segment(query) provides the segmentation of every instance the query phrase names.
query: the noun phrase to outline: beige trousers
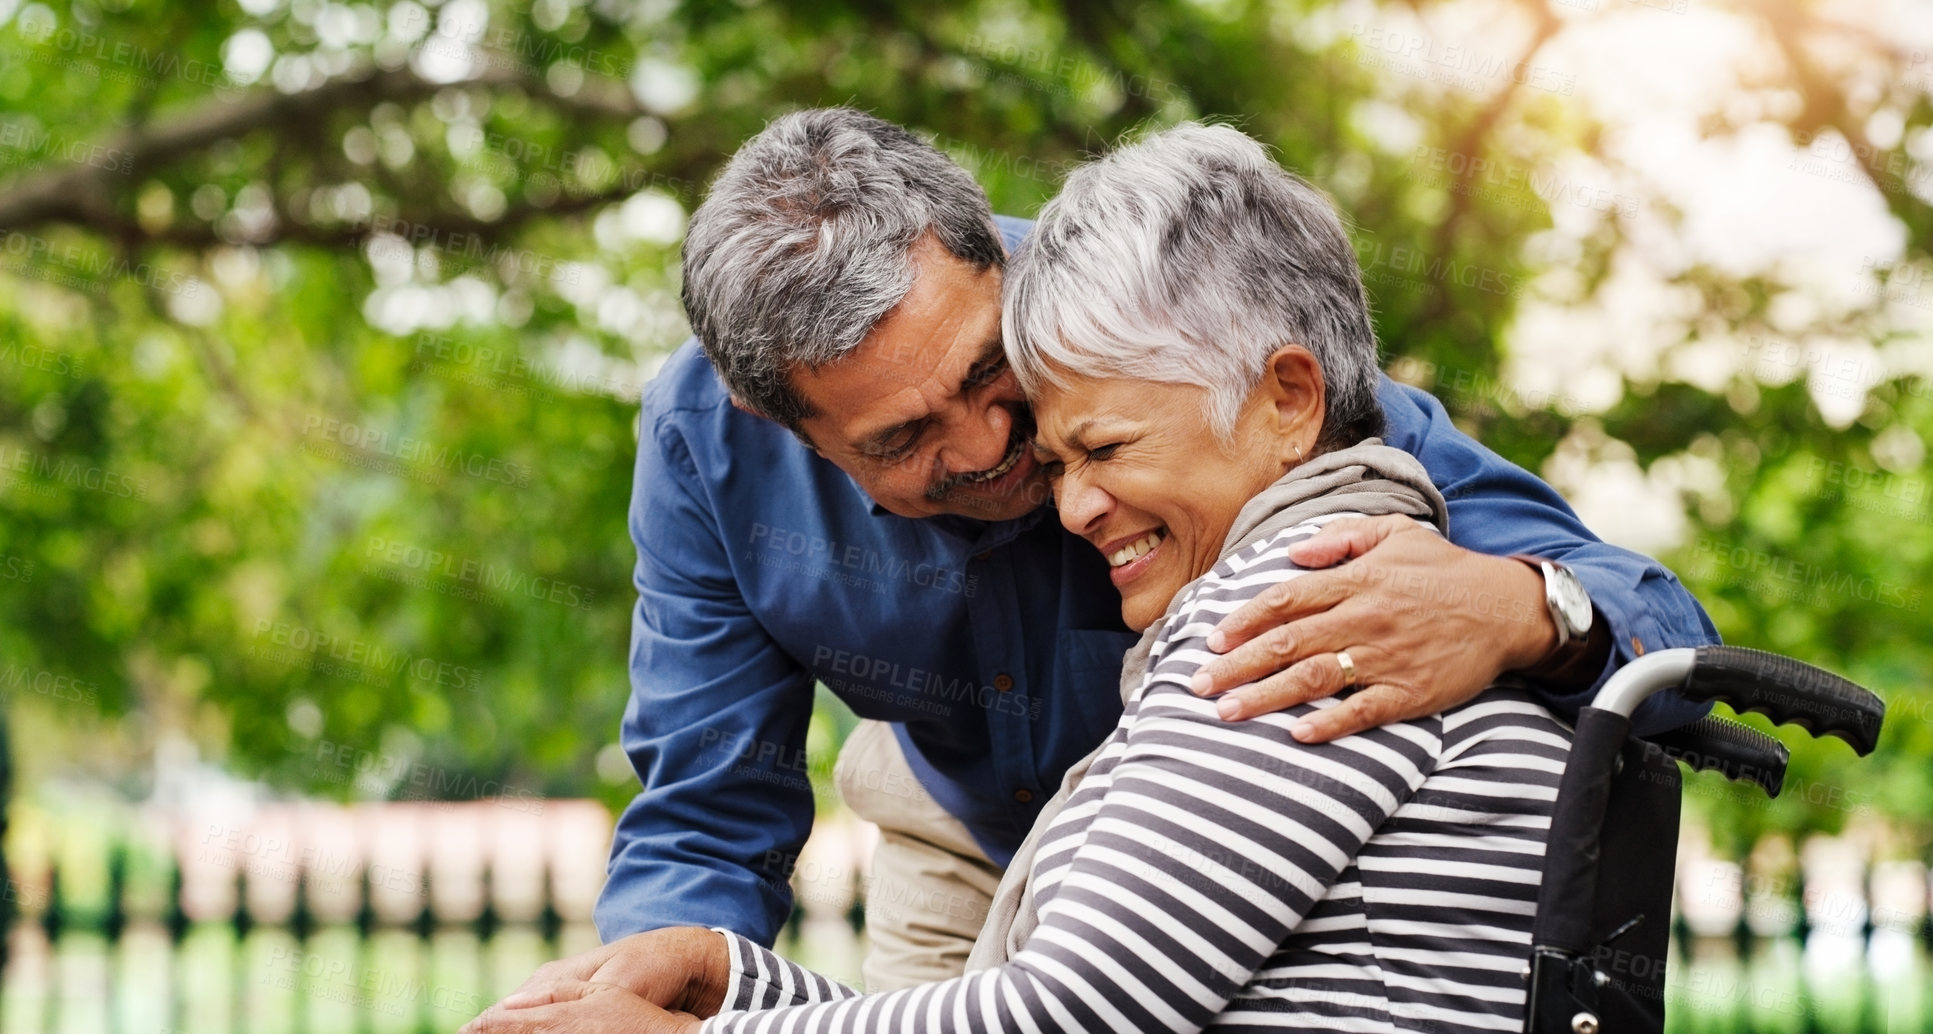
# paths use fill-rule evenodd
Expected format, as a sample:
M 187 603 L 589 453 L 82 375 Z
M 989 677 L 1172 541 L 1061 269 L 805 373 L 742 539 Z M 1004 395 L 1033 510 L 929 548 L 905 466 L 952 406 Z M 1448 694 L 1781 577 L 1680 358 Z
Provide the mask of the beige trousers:
M 959 976 L 982 925 L 1002 872 L 979 848 L 963 823 L 939 806 L 918 783 L 888 722 L 863 720 L 843 745 L 835 770 L 835 781 L 845 802 L 858 817 L 877 824 L 881 834 L 865 889 L 865 914 L 870 950 L 860 969 L 868 991 L 890 990 Z

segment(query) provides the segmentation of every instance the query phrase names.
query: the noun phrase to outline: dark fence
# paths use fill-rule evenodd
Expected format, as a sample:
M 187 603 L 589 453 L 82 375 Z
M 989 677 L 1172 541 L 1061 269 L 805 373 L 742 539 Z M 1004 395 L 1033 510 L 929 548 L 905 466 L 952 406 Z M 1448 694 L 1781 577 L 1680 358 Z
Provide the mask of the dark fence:
M 610 817 L 598 802 L 521 798 L 458 803 L 332 804 L 275 802 L 181 813 L 119 805 L 99 796 L 69 801 L 58 809 L 16 804 L 10 847 L 8 954 L 0 998 L 0 1030 L 159 1033 L 167 1031 L 449 1031 L 510 989 L 542 961 L 598 943 L 589 921 L 609 843 Z
M 103 791 L 47 787 L 15 806 L 8 844 L 6 961 L 0 988 L 0 1033 L 176 1034 L 452 1031 L 547 960 L 597 943 L 589 921 L 610 839 L 610 817 L 597 802 L 511 798 L 460 803 L 407 802 L 351 805 L 255 800 L 244 785 L 218 781 L 176 798 L 203 802 L 194 808 L 127 805 Z M 1916 860 L 1880 857 L 1872 836 L 1814 837 L 1798 849 L 1767 840 L 1743 864 L 1712 856 L 1691 833 L 1680 867 L 1667 1003 L 1674 1033 L 1933 1032 L 1933 927 L 1928 920 L 1928 870 Z M 834 977 L 856 984 L 869 828 L 838 812 L 826 814 L 791 875 L 799 904 L 780 949 Z M 1652 960 L 1612 959 L 1613 968 L 1659 964 Z

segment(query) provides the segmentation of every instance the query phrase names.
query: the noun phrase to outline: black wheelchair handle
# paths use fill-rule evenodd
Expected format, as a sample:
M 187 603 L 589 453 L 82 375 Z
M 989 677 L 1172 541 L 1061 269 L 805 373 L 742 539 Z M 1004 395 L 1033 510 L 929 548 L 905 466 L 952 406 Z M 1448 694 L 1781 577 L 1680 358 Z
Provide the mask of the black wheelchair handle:
M 1759 712 L 1777 724 L 1798 726 L 1815 737 L 1834 736 L 1846 742 L 1862 757 L 1876 748 L 1886 705 L 1872 692 L 1838 675 L 1781 655 L 1735 646 L 1699 646 L 1681 690 L 1689 700 L 1722 702 L 1739 712 Z
M 1646 738 L 1648 744 L 1697 771 L 1716 771 L 1735 781 L 1748 781 L 1760 787 L 1772 798 L 1781 792 L 1790 754 L 1786 747 L 1773 737 L 1743 724 L 1708 714 L 1684 727 Z

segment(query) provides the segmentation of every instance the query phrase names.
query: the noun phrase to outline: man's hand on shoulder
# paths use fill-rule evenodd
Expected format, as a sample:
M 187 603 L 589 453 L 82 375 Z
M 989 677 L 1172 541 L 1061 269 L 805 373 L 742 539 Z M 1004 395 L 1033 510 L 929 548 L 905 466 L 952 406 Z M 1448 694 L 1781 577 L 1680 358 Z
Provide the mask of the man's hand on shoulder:
M 1270 587 L 1220 622 L 1207 645 L 1224 656 L 1200 669 L 1193 686 L 1198 695 L 1222 694 L 1220 713 L 1230 720 L 1276 711 L 1337 693 L 1347 685 L 1339 651 L 1350 655 L 1359 689 L 1341 704 L 1312 714 L 1293 731 L 1298 740 L 1314 743 L 1443 710 L 1471 699 L 1504 672 L 1537 669 L 1552 659 L 1559 633 L 1545 605 L 1542 576 L 1525 562 L 1468 551 L 1406 517 L 1340 519 L 1294 547 L 1290 555 L 1301 567 L 1326 568 Z M 1566 663 L 1563 675 L 1589 666 Z M 1600 668 L 1605 654 L 1593 648 Z

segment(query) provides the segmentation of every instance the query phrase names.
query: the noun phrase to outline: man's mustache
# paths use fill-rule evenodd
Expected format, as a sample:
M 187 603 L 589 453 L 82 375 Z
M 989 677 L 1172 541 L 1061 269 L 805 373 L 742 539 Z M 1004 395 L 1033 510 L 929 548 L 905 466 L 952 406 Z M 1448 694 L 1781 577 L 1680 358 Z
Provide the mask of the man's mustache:
M 1035 425 L 1030 411 L 1022 406 L 1009 409 L 1013 416 L 1009 439 L 999 461 L 995 465 L 1005 461 L 1017 449 L 1026 449 L 1035 432 Z M 944 502 L 954 490 L 985 471 L 977 471 L 949 475 L 940 469 L 936 460 L 935 466 L 940 478 L 928 487 L 925 493 L 926 500 L 930 502 Z

